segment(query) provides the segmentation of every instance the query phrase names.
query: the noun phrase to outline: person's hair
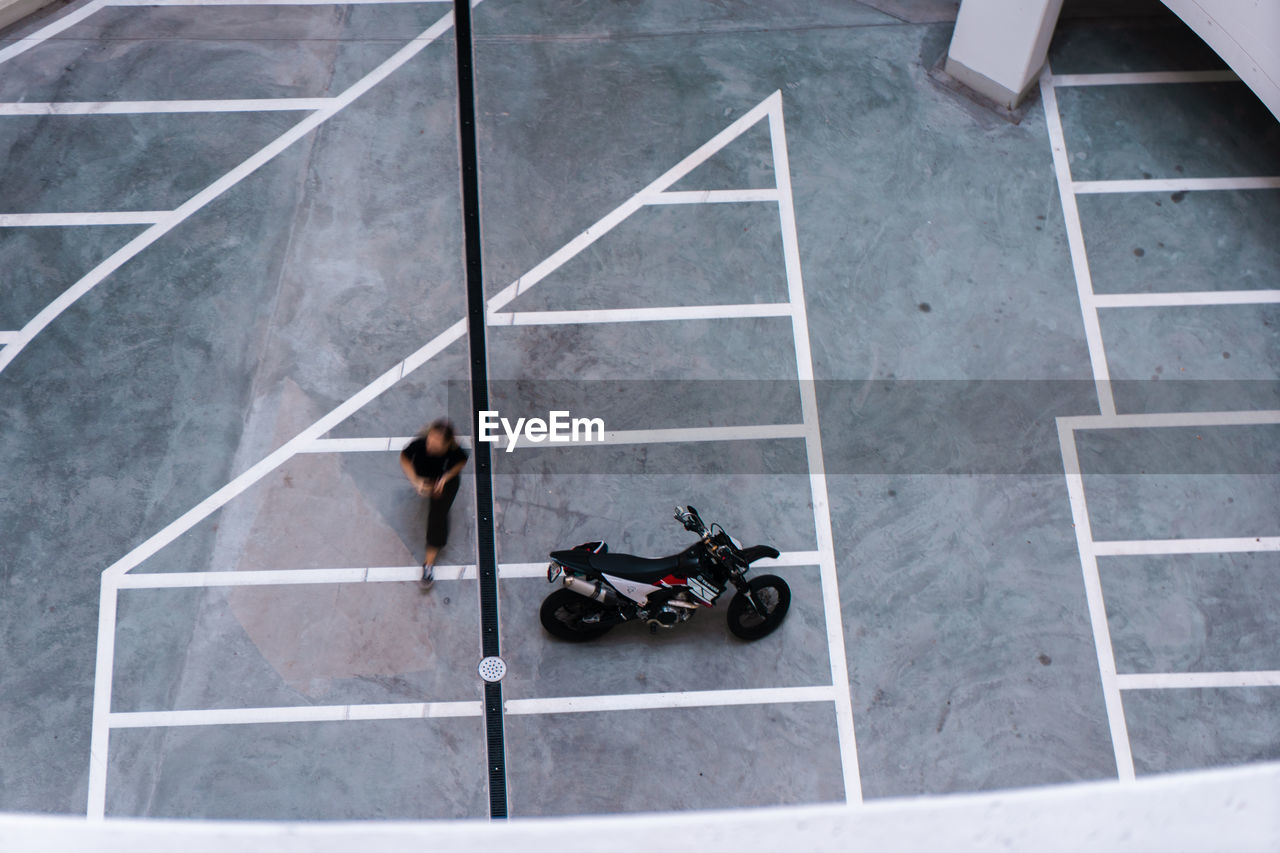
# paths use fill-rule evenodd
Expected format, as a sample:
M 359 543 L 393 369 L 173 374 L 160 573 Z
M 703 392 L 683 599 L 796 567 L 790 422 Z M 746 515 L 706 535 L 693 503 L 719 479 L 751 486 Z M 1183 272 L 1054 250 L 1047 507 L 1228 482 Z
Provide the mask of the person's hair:
M 440 418 L 426 425 L 417 435 L 425 439 L 430 432 L 436 431 L 440 431 L 446 443 L 449 445 L 455 444 L 455 432 L 452 423 L 446 418 Z

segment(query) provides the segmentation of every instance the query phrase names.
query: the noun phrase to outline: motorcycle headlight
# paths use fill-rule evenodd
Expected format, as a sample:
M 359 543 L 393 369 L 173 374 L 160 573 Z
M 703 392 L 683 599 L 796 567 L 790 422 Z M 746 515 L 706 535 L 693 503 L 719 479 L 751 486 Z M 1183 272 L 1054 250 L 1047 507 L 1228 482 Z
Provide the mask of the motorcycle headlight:
M 557 563 L 553 561 L 549 563 L 547 570 L 547 576 L 548 582 L 553 582 L 561 575 L 562 567 Z

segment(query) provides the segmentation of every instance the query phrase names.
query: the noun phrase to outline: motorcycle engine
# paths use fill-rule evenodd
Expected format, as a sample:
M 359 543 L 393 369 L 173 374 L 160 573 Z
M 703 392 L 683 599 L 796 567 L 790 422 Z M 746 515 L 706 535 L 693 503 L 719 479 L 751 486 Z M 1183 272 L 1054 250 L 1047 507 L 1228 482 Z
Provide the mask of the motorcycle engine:
M 665 605 L 657 609 L 649 611 L 647 621 L 650 626 L 657 627 L 670 628 L 679 622 L 688 618 L 689 611 Z

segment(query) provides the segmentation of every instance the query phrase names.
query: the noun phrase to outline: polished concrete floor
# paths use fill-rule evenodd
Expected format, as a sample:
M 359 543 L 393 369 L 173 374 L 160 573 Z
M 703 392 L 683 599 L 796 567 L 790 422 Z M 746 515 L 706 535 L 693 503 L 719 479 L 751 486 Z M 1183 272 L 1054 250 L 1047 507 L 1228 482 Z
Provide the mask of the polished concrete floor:
M 614 446 L 522 449 L 495 457 L 508 786 L 513 816 L 810 803 L 1053 784 L 1139 774 L 1280 758 L 1280 688 L 1250 683 L 1280 669 L 1273 586 L 1280 461 L 1275 418 L 1244 424 L 1058 422 L 1100 413 L 1099 369 L 1120 414 L 1280 410 L 1280 312 L 1274 302 L 1098 308 L 1094 352 L 1078 281 L 1102 296 L 1278 289 L 1280 189 L 1080 193 L 1077 220 L 1064 216 L 1050 133 L 1059 119 L 1074 181 L 1280 176 L 1280 126 L 1238 82 L 1060 87 L 1051 116 L 1038 95 L 1015 126 L 936 86 L 926 75 L 951 35 L 946 1 L 592 5 L 486 0 L 474 12 L 486 287 L 504 314 L 487 332 L 496 407 L 529 416 L 563 405 L 614 430 L 686 430 Z M 451 32 L 441 3 L 107 7 L 3 62 L 0 102 L 214 100 L 190 112 L 0 116 L 0 215 L 66 214 L 63 220 L 0 219 L 0 333 L 25 329 L 70 287 L 79 295 L 13 350 L 0 375 L 0 810 L 84 813 L 98 784 L 106 815 L 277 819 L 482 817 L 487 814 L 471 487 L 463 482 L 437 587 L 424 596 L 411 581 L 426 515 L 389 451 L 440 412 L 465 421 L 466 346 Z M 742 539 L 778 546 L 795 602 L 780 632 L 753 645 L 734 641 L 716 609 L 667 634 L 625 625 L 591 646 L 565 646 L 542 633 L 535 611 L 548 586 L 535 572 L 548 550 L 602 537 L 616 550 L 656 555 L 688 544 L 669 512 L 690 502 Z M 1055 75 L 1219 69 L 1219 61 L 1173 20 L 1152 16 L 1064 19 L 1049 56 Z M 775 201 L 637 205 L 592 242 L 579 236 L 778 91 L 777 107 L 663 189 L 774 190 L 795 208 L 793 232 Z M 816 477 L 812 434 L 707 441 L 688 430 L 800 424 L 811 370 L 825 477 Z M 1232 539 L 1232 543 L 1125 553 L 1089 542 Z M 1186 686 L 1186 673 L 1245 673 L 1246 686 Z M 1085 503 L 1071 504 L 1066 445 L 1076 448 Z M 245 108 L 233 99 L 339 99 Z M 79 8 L 7 33 L 0 48 Z M 1074 267 L 1068 239 L 1079 230 L 1088 270 Z M 340 103 L 286 145 L 272 140 Z M 406 59 L 398 52 L 424 31 L 438 37 Z M 392 384 L 376 396 L 361 391 L 393 367 Z M 133 211 L 113 224 L 73 214 Z M 800 295 L 808 323 L 779 308 Z M 539 313 L 663 309 L 647 315 Z M 116 606 L 99 641 L 100 600 Z M 89 769 L 95 718 L 102 764 Z

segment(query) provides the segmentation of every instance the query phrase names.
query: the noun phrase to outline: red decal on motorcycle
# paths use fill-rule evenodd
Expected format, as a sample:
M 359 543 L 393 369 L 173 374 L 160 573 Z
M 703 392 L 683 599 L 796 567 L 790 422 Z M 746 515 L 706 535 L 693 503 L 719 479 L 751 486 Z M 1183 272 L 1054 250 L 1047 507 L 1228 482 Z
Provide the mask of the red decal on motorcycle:
M 673 575 L 669 575 L 662 579 L 660 583 L 667 586 L 684 586 L 688 583 L 686 579 Z

